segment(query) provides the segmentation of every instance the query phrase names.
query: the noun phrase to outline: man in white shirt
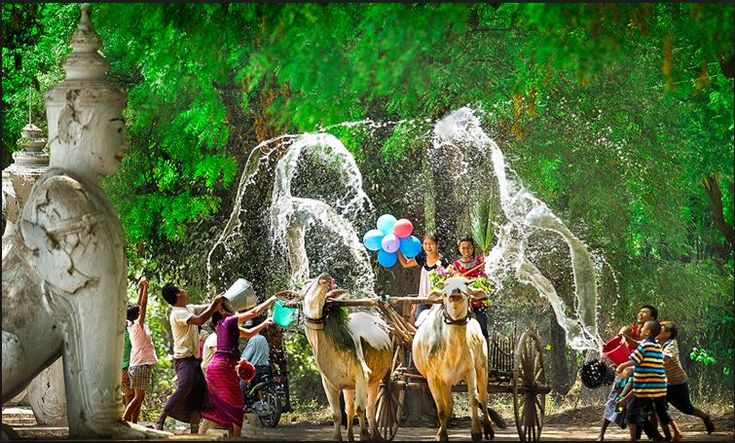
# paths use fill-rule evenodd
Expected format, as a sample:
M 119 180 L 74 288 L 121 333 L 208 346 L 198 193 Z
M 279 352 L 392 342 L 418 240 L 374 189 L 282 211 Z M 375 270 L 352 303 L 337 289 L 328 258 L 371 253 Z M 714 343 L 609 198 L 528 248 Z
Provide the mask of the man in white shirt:
M 197 434 L 201 418 L 200 411 L 209 407 L 209 398 L 205 379 L 200 364 L 198 327 L 206 322 L 219 307 L 225 298 L 220 294 L 208 305 L 189 305 L 187 292 L 168 282 L 162 289 L 163 298 L 173 307 L 169 318 L 174 342 L 174 365 L 178 381 L 177 388 L 171 395 L 165 405 L 154 427 L 162 430 L 166 419 L 169 415 L 179 421 L 191 423 L 191 434 Z

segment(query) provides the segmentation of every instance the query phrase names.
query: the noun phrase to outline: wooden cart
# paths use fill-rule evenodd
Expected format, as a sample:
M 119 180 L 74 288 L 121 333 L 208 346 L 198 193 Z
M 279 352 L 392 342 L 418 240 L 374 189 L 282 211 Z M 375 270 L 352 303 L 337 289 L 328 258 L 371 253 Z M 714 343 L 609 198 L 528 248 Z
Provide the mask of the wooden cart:
M 494 333 L 489 341 L 489 365 L 488 394 L 499 393 L 512 394 L 516 428 L 521 441 L 539 441 L 544 421 L 546 395 L 551 389 L 546 383 L 542 351 L 537 333 L 532 330 L 526 330 L 515 341 L 515 333 L 507 339 Z M 429 299 L 412 297 L 390 297 L 383 299 L 365 299 L 332 301 L 328 302 L 339 306 L 356 307 L 370 307 L 380 309 L 388 324 L 394 343 L 394 353 L 391 369 L 381 384 L 377 402 L 377 417 L 380 436 L 386 440 L 392 440 L 396 435 L 401 419 L 405 397 L 407 390 L 423 390 L 428 392 L 428 385 L 425 379 L 412 365 L 409 360 L 413 337 L 417 328 L 401 316 L 394 308 L 403 304 L 434 303 L 441 302 Z M 453 392 L 466 392 L 466 385 L 462 384 L 453 386 Z

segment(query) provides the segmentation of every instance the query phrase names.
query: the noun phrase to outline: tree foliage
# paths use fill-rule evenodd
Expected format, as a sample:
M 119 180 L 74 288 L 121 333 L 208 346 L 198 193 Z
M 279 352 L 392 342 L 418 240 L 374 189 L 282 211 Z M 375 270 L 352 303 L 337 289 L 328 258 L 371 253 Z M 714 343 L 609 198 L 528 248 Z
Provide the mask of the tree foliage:
M 665 316 L 681 321 L 688 345 L 714 351 L 718 364 L 732 365 L 733 333 L 717 334 L 733 327 L 733 86 L 734 64 L 733 5 L 709 3 L 665 4 L 233 4 L 94 4 L 93 20 L 103 41 L 111 79 L 128 93 L 126 116 L 131 149 L 119 173 L 105 181 L 105 188 L 122 216 L 131 262 L 201 287 L 206 283 L 205 257 L 233 204 L 239 175 L 253 146 L 280 133 L 311 131 L 348 120 L 406 121 L 380 128 L 338 127 L 332 130 L 355 156 L 377 213 L 399 213 L 414 220 L 418 232 L 442 223 L 459 210 L 446 193 L 440 171 L 430 167 L 426 153 L 432 120 L 468 103 L 481 110 L 483 121 L 527 186 L 550 206 L 591 249 L 603 252 L 618 279 L 617 287 L 605 291 L 602 315 L 610 332 L 644 302 L 659 304 Z M 3 166 L 7 166 L 21 128 L 27 121 L 28 87 L 33 84 L 32 119 L 45 128 L 42 94 L 64 77 L 57 64 L 69 51 L 68 40 L 76 23 L 78 4 L 2 4 L 3 38 Z M 266 209 L 273 164 L 263 169 L 251 209 L 250 242 L 237 253 L 245 255 L 263 244 L 262 209 Z M 266 252 L 251 255 L 264 263 L 232 264 L 240 272 L 255 273 L 273 258 Z M 573 290 L 569 276 L 559 279 L 560 289 Z M 451 237 L 464 225 L 460 224 L 446 230 Z M 380 270 L 381 286 L 392 276 Z M 452 256 L 449 238 L 441 247 Z M 568 272 L 548 262 L 547 269 Z

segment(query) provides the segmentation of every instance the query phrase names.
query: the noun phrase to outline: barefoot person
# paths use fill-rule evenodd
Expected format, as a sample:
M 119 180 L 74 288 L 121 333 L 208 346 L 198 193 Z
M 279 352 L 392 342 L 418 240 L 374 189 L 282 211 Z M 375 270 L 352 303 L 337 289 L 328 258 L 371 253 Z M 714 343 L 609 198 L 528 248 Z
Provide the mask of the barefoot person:
M 632 387 L 630 378 L 633 374 L 632 368 L 625 368 L 622 374 L 617 374 L 611 391 L 605 404 L 600 432 L 596 441 L 604 441 L 604 437 L 609 424 L 614 422 L 618 424 L 622 430 L 627 427 L 626 410 L 620 411 L 618 408 L 620 399 L 630 392 L 626 388 Z
M 154 427 L 159 430 L 163 429 L 167 416 L 172 417 L 179 421 L 191 423 L 191 434 L 197 433 L 201 417 L 201 410 L 209 408 L 209 401 L 206 383 L 200 364 L 198 327 L 210 319 L 213 313 L 217 310 L 224 299 L 222 295 L 217 296 L 209 305 L 188 305 L 188 294 L 169 282 L 162 289 L 163 298 L 173 307 L 169 318 L 173 335 L 174 347 L 174 366 L 179 384 L 167 401 Z
M 640 332 L 644 323 L 650 320 L 656 320 L 658 316 L 658 312 L 657 308 L 649 304 L 644 304 L 639 309 L 636 315 L 636 322 L 631 325 L 627 325 L 621 328 L 617 335 L 625 338 L 626 344 L 631 351 L 637 348 L 641 340 Z M 637 428 L 637 433 L 638 439 L 644 431 L 650 440 L 661 440 L 663 437 L 658 430 L 657 423 L 654 415 L 653 420 L 647 418 L 642 425 Z M 602 441 L 606 429 L 609 422 L 603 417 L 600 435 L 597 440 Z
M 668 403 L 673 406 L 684 414 L 697 416 L 703 420 L 707 432 L 710 434 L 714 431 L 714 425 L 709 414 L 701 410 L 694 407 L 689 396 L 688 377 L 679 360 L 679 353 L 677 340 L 678 334 L 678 328 L 675 322 L 669 321 L 665 321 L 661 323 L 661 331 L 657 338 L 658 342 L 662 345 L 662 350 L 667 381 L 667 391 L 666 398 Z

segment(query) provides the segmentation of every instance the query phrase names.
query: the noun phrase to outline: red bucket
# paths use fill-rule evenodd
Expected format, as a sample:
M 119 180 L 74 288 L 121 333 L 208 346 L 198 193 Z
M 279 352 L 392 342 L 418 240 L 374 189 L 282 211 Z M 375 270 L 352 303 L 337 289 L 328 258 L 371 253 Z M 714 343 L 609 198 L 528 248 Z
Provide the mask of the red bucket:
M 616 365 L 619 365 L 629 360 L 631 352 L 627 345 L 624 337 L 620 335 L 617 335 L 604 344 L 601 351 L 603 356 L 607 357 L 610 360 Z

